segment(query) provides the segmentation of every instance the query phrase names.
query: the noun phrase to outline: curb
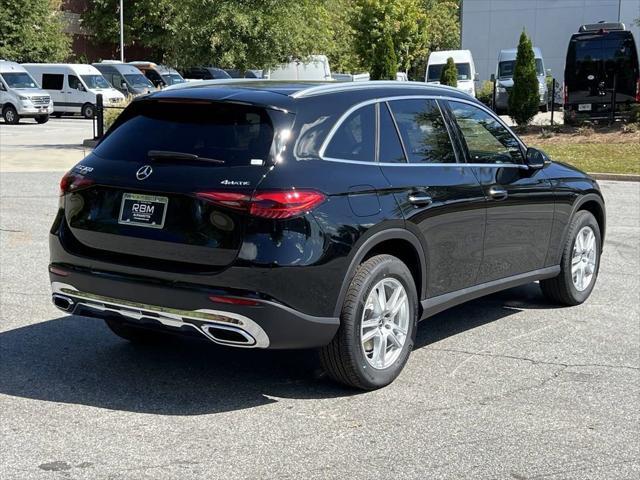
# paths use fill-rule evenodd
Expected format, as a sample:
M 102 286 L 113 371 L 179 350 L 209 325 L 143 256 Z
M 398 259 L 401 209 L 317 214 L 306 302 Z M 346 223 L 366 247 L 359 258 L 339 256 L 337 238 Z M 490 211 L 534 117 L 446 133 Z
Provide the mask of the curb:
M 604 180 L 623 181 L 640 182 L 640 175 L 634 174 L 626 174 L 604 173 L 589 173 L 589 175 L 597 180 Z

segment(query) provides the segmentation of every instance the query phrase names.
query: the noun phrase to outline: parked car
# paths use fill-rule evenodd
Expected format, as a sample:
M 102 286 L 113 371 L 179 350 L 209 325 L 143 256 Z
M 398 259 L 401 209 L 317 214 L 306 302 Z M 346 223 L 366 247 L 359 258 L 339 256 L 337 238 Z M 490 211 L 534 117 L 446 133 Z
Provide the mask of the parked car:
M 33 118 L 40 124 L 47 122 L 50 114 L 54 112 L 54 106 L 50 95 L 41 89 L 39 85 L 25 69 L 17 63 L 4 60 L 0 60 L 0 111 L 6 124 L 18 124 L 21 118 Z
M 96 96 L 102 93 L 104 105 L 115 104 L 124 101 L 124 96 L 110 85 L 98 70 L 91 65 L 83 64 L 23 64 L 24 68 L 35 78 L 50 95 L 53 101 L 56 115 L 60 115 L 64 113 L 79 113 L 86 118 L 93 118 L 95 114 Z
M 630 115 L 633 105 L 640 103 L 640 72 L 637 47 L 632 33 L 621 23 L 598 23 L 581 26 L 578 33 L 572 35 L 567 52 L 564 76 L 564 118 L 566 123 L 573 123 L 583 120 L 607 119 L 611 117 L 614 99 L 612 94 L 615 87 L 615 107 L 614 118 L 624 118 Z
M 262 70 L 254 69 L 243 70 L 233 69 L 223 69 L 231 78 L 253 78 L 258 79 L 262 78 Z
M 429 57 L 425 77 L 425 82 L 432 84 L 439 84 L 442 71 L 447 62 L 448 58 L 453 58 L 455 64 L 458 72 L 457 85 L 458 89 L 474 97 L 476 96 L 475 83 L 478 79 L 471 51 L 467 50 L 450 50 L 446 51 L 440 51 L 432 52 Z
M 159 332 L 194 334 L 221 345 L 249 348 L 293 349 L 318 347 L 324 368 L 333 379 L 366 390 L 387 385 L 400 373 L 414 346 L 418 321 L 459 303 L 511 287 L 537 281 L 550 301 L 567 305 L 583 303 L 596 284 L 605 230 L 605 206 L 597 181 L 572 167 L 550 160 L 542 151 L 526 146 L 493 112 L 461 91 L 448 87 L 405 82 L 338 82 L 303 86 L 298 82 L 234 82 L 185 84 L 135 100 L 118 118 L 96 149 L 62 178 L 60 208 L 50 232 L 50 274 L 54 305 L 67 312 L 104 319 L 113 333 L 133 342 L 153 340 Z
M 163 65 L 159 65 L 153 62 L 141 61 L 133 61 L 128 63 L 133 65 L 141 71 L 152 83 L 157 88 L 162 88 L 166 86 L 170 86 L 176 84 L 184 83 L 185 79 L 173 68 Z
M 496 108 L 500 111 L 507 111 L 509 94 L 513 87 L 514 82 L 513 78 L 515 67 L 517 53 L 517 49 L 513 48 L 511 49 L 504 49 L 500 51 L 496 71 L 496 77 L 497 81 L 496 90 Z M 538 84 L 539 106 L 543 111 L 547 111 L 548 103 L 548 90 L 546 78 L 546 71 L 544 67 L 544 62 L 541 50 L 537 47 L 533 47 Z
M 116 61 L 104 61 L 92 64 L 105 78 L 114 88 L 118 90 L 125 96 L 136 96 L 146 94 L 156 90 L 156 88 L 147 77 L 145 77 L 139 69 L 134 66 L 124 63 Z
M 193 67 L 186 69 L 182 72 L 183 77 L 188 80 L 205 80 L 224 79 L 228 79 L 232 77 L 224 70 L 220 68 L 212 67 Z
M 313 55 L 305 62 L 298 60 L 294 60 L 288 63 L 265 71 L 263 78 L 273 80 L 292 80 L 315 81 L 323 81 L 332 80 L 331 71 L 328 58 L 324 55 Z

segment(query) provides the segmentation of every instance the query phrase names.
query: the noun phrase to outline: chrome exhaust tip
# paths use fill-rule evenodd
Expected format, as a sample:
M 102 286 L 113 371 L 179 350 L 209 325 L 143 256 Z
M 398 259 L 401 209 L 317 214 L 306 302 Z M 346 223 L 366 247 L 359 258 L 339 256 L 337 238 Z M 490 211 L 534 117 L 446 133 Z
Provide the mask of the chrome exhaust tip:
M 226 345 L 250 347 L 256 346 L 257 341 L 247 332 L 240 328 L 217 324 L 205 324 L 200 327 L 205 335 L 216 343 Z
M 73 311 L 75 303 L 71 298 L 58 294 L 52 294 L 52 300 L 55 306 L 61 310 L 67 312 Z

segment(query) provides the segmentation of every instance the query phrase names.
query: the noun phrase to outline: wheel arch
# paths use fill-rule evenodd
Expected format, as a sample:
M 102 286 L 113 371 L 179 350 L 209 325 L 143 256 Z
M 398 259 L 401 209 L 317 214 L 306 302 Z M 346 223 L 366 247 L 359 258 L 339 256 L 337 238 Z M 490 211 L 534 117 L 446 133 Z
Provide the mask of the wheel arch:
M 349 266 L 342 283 L 334 311 L 334 315 L 339 318 L 346 293 L 358 267 L 362 262 L 376 255 L 383 254 L 393 255 L 403 261 L 409 269 L 416 283 L 416 289 L 421 300 L 424 296 L 426 285 L 427 262 L 425 253 L 419 239 L 410 231 L 400 228 L 391 228 L 374 234 L 358 241 L 354 247 Z
M 587 193 L 578 199 L 573 206 L 569 220 L 565 226 L 562 236 L 562 242 L 560 245 L 565 246 L 571 225 L 571 223 L 578 211 L 587 211 L 593 214 L 597 222 L 600 229 L 601 241 L 601 250 L 603 247 L 606 228 L 606 212 L 603 198 L 598 193 Z M 561 252 L 562 248 L 558 251 Z

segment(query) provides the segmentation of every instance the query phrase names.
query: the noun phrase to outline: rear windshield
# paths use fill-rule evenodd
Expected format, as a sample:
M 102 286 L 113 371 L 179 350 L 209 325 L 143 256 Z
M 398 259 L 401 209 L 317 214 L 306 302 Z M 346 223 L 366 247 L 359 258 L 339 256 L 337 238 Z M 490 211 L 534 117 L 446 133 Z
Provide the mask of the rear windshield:
M 512 78 L 514 73 L 515 66 L 516 60 L 510 60 L 508 61 L 504 61 L 499 63 L 499 78 Z M 543 59 L 537 58 L 535 60 L 536 72 L 538 76 L 544 75 L 544 72 L 542 60 Z
M 94 151 L 97 156 L 107 159 L 142 162 L 147 160 L 149 150 L 183 153 L 224 161 L 224 166 L 238 166 L 262 164 L 268 161 L 274 130 L 269 115 L 264 108 L 234 104 L 214 103 L 176 103 L 158 100 L 134 103 L 124 112 L 112 129 Z
M 445 65 L 443 64 L 437 64 L 428 66 L 428 74 L 427 81 L 430 82 L 440 81 L 441 73 Z M 457 72 L 458 72 L 457 80 L 471 80 L 471 71 L 469 63 L 456 63 Z

